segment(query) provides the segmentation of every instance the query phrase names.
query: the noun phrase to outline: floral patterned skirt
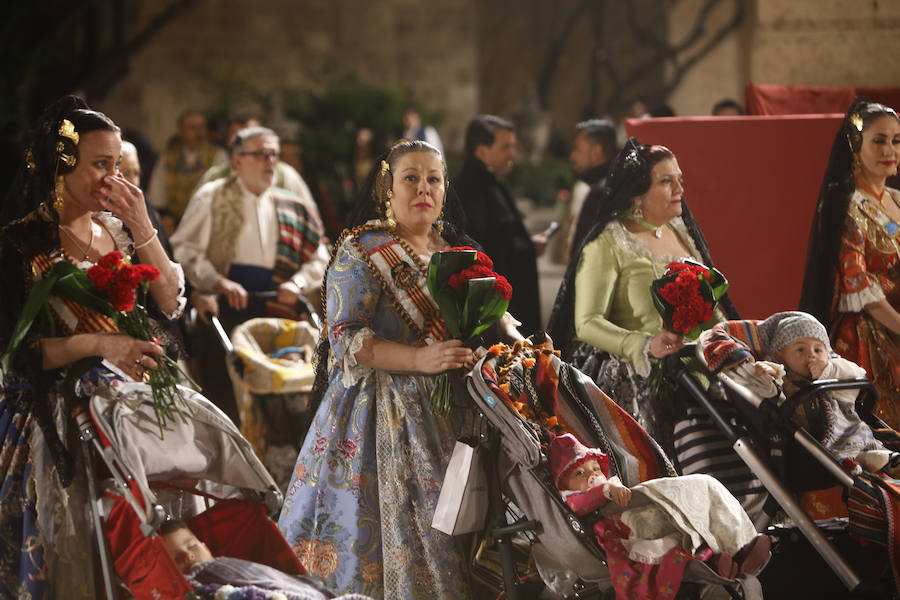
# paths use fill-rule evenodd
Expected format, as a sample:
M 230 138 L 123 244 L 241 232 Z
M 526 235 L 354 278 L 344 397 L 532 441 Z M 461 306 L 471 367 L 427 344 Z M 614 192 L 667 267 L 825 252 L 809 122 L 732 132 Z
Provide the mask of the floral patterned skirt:
M 897 335 L 890 331 L 866 313 L 843 313 L 832 327 L 831 337 L 834 351 L 846 359 L 854 362 L 865 369 L 878 390 L 879 398 L 874 413 L 894 429 L 900 429 L 900 342 Z
M 469 597 L 466 564 L 452 537 L 431 528 L 431 520 L 455 439 L 447 419 L 435 417 L 428 407 L 432 378 L 374 372 L 348 389 L 341 382 L 341 370 L 336 368 L 298 457 L 279 521 L 279 527 L 310 574 L 322 578 L 328 588 L 337 593 L 362 593 L 378 598 L 441 598 L 464 599 Z
M 0 396 L 0 432 L 3 436 L 3 444 L 0 453 L 0 597 L 41 599 L 47 594 L 48 584 L 46 579 L 43 542 L 37 527 L 37 515 L 30 446 L 32 430 L 36 425 L 30 411 L 8 397 Z

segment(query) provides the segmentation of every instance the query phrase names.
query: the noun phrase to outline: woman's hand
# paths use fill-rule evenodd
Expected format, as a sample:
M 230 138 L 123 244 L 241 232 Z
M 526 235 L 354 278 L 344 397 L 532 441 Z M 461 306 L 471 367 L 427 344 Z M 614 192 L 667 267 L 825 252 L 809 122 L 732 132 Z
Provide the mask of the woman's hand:
M 415 363 L 413 370 L 419 372 L 433 374 L 439 373 L 447 370 L 464 367 L 471 368 L 476 362 L 474 354 L 471 349 L 464 347 L 462 341 L 457 339 L 453 339 L 417 348 L 415 354 Z
M 650 354 L 657 358 L 662 358 L 668 355 L 678 352 L 684 345 L 683 340 L 683 336 L 666 330 L 662 330 L 651 338 L 649 349 Z
M 136 339 L 121 333 L 103 334 L 98 344 L 99 353 L 102 357 L 115 365 L 121 370 L 137 380 L 142 380 L 145 370 L 156 370 L 159 366 L 159 357 L 164 354 L 163 348 L 155 343 Z
M 101 191 L 107 195 L 106 202 L 106 208 L 121 220 L 124 225 L 129 229 L 136 243 L 140 243 L 150 238 L 153 234 L 153 228 L 147 210 L 143 193 L 140 188 L 127 181 L 120 173 L 116 175 L 105 177 Z

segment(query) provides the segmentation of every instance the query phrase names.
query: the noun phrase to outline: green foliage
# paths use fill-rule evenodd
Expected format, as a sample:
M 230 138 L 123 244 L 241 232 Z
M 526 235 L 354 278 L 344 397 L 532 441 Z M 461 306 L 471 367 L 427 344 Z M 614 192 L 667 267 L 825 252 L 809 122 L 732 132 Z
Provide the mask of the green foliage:
M 355 190 L 354 183 L 360 185 L 360 181 L 353 182 L 354 160 L 358 151 L 355 146 L 356 134 L 362 127 L 372 131 L 372 140 L 368 158 L 373 159 L 387 148 L 402 133 L 402 111 L 411 106 L 417 109 L 425 122 L 437 123 L 444 117 L 442 112 L 428 111 L 415 102 L 410 93 L 394 86 L 377 86 L 363 82 L 356 73 L 340 66 L 330 64 L 317 78 L 322 84 L 315 90 L 287 88 L 282 91 L 284 116 L 301 123 L 300 140 L 309 169 L 316 174 L 320 188 L 324 189 L 333 202 L 341 218 L 351 206 Z
M 514 197 L 532 199 L 538 206 L 555 206 L 558 190 L 571 188 L 574 182 L 574 178 L 569 160 L 548 156 L 539 163 L 531 163 L 524 161 L 516 163 L 506 179 Z
M 326 68 L 318 79 L 324 83 L 318 91 L 285 89 L 283 95 L 285 116 L 300 122 L 302 126 L 300 142 L 303 146 L 306 154 L 323 166 L 337 162 L 348 165 L 352 162 L 356 132 L 363 127 L 370 129 L 373 134 L 374 154 L 382 151 L 398 134 L 402 127 L 402 112 L 405 107 L 412 104 L 412 99 L 405 91 L 389 86 L 374 86 L 363 83 L 354 72 L 335 66 Z

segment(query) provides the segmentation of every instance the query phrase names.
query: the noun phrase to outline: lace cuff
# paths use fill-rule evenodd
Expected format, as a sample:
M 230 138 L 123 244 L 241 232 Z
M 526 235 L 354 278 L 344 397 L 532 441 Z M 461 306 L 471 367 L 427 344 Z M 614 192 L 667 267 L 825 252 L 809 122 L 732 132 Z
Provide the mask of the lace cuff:
M 647 334 L 641 348 L 639 359 L 634 362 L 634 367 L 637 374 L 643 377 L 648 377 L 651 371 L 650 354 L 650 346 L 653 335 Z
M 343 354 L 343 372 L 342 383 L 345 388 L 350 388 L 362 379 L 375 371 L 375 368 L 358 363 L 355 356 L 362 348 L 366 340 L 375 336 L 375 333 L 370 328 L 364 327 L 353 334 L 347 349 Z
M 862 312 L 865 306 L 878 301 L 885 299 L 885 295 L 880 285 L 875 284 L 871 284 L 858 292 L 842 294 L 839 301 L 838 308 L 838 312 Z
M 177 296 L 177 307 L 170 313 L 161 313 L 170 320 L 175 320 L 181 317 L 186 306 L 187 300 L 185 293 L 186 289 L 184 272 L 182 266 L 178 263 L 169 261 L 177 275 L 177 285 L 178 289 Z

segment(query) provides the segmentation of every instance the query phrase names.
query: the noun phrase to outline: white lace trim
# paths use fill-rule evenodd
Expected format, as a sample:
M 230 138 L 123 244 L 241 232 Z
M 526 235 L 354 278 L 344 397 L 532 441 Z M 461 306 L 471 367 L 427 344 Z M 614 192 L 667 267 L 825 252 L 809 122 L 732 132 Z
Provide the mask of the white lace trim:
M 857 292 L 841 295 L 838 306 L 838 312 L 859 312 L 863 311 L 864 307 L 872 303 L 880 301 L 885 299 L 885 295 L 880 285 L 873 283 Z
M 667 263 L 681 260 L 687 257 L 676 255 L 653 255 L 643 244 L 640 237 L 629 231 L 619 219 L 613 219 L 606 228 L 611 231 L 616 242 L 622 249 L 635 255 L 643 257 L 655 262 L 663 262 Z M 688 233 L 682 218 L 677 216 L 666 225 L 674 230 L 680 240 L 687 248 L 691 254 L 690 258 L 699 260 L 700 256 L 692 237 Z
M 649 334 L 647 334 L 640 353 L 640 362 L 634 365 L 634 368 L 638 375 L 645 377 L 649 376 L 651 371 L 650 354 L 650 347 L 653 336 Z
M 345 388 L 350 388 L 362 379 L 375 372 L 375 368 L 358 363 L 355 354 L 360 351 L 367 340 L 375 336 L 374 331 L 369 328 L 365 327 L 354 333 L 348 348 L 344 354 L 343 361 L 343 370 L 342 383 Z
M 124 226 L 121 220 L 111 213 L 104 211 L 92 213 L 92 218 L 100 223 L 110 234 L 115 244 L 116 248 L 124 254 L 130 254 L 133 244 L 132 240 L 128 233 L 124 230 Z
M 178 263 L 170 261 L 170 263 L 175 271 L 177 276 L 178 300 L 176 308 L 169 314 L 163 313 L 168 319 L 173 320 L 180 318 L 184 312 L 187 303 L 185 277 L 182 266 Z

